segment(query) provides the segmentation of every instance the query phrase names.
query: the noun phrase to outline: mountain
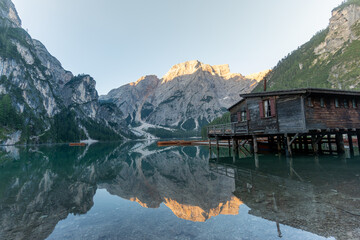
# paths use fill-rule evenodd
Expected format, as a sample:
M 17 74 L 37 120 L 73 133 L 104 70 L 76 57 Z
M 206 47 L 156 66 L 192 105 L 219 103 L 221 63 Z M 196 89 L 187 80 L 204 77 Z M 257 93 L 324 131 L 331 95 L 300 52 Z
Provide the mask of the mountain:
M 123 114 L 129 124 L 136 125 L 140 123 L 184 130 L 198 130 L 203 126 L 224 113 L 228 107 L 240 100 L 239 94 L 249 92 L 257 85 L 257 81 L 253 79 L 248 79 L 242 75 L 231 73 L 228 65 L 221 65 L 211 66 L 195 60 L 178 64 L 174 66 L 160 79 L 154 75 L 142 77 L 137 81 L 112 90 L 105 96 L 100 97 L 100 101 L 115 103 Z
M 0 0 L 0 112 L 0 144 L 55 142 L 77 141 L 90 138 L 101 140 L 110 139 L 119 139 L 125 136 L 131 136 L 131 133 L 122 126 L 122 121 L 117 116 L 117 110 L 110 104 L 99 104 L 97 92 L 95 88 L 96 82 L 90 75 L 75 76 L 63 68 L 58 60 L 50 54 L 42 43 L 32 38 L 21 26 L 21 22 L 14 5 L 10 0 Z M 102 116 L 113 117 L 106 119 Z
M 319 32 L 308 42 L 303 45 L 280 61 L 270 74 L 267 77 L 267 90 L 273 90 L 288 89 L 308 87 L 315 87 L 354 90 L 360 90 L 360 0 L 350 0 L 345 2 L 333 10 L 329 25 L 326 29 Z M 262 91 L 263 84 L 259 84 L 255 91 Z

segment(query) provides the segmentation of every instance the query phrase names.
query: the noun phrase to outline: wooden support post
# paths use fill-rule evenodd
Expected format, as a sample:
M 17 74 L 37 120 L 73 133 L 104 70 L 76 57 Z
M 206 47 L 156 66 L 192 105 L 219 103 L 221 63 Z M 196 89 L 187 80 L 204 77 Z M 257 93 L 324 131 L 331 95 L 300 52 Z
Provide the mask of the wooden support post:
M 318 145 L 316 143 L 316 135 L 311 135 L 312 145 L 313 152 L 316 154 L 318 154 Z
M 239 153 L 240 143 L 239 145 L 239 140 L 236 139 L 235 142 L 235 153 L 238 154 Z
M 216 147 L 219 154 L 219 140 L 220 139 L 216 138 Z
M 278 152 L 281 152 L 281 136 L 278 135 L 277 138 L 277 146 Z
M 209 148 L 211 151 L 211 138 L 209 138 Z
M 291 156 L 292 156 L 292 152 L 291 145 L 290 141 L 291 141 L 289 136 L 287 135 L 289 134 L 285 134 L 285 139 L 286 137 L 285 141 L 286 139 L 287 153 Z
M 259 167 L 259 157 L 257 153 L 255 153 L 254 156 L 255 162 L 255 166 L 257 170 Z
M 303 150 L 303 139 L 300 135 L 299 139 L 298 137 L 299 149 L 301 153 Z
M 228 139 L 228 147 L 230 151 L 231 148 L 230 139 Z
M 343 138 L 343 134 L 342 133 L 338 133 L 336 134 L 336 138 L 337 150 L 338 154 L 344 154 L 345 152 L 345 150 Z
M 323 153 L 322 148 L 322 139 L 323 138 L 319 139 L 317 144 L 318 146 L 318 151 L 321 155 Z
M 328 139 L 328 145 L 330 154 L 331 154 L 333 153 L 332 146 L 331 140 L 332 142 L 331 138 L 331 134 L 329 134 L 327 135 Z
M 348 140 L 349 144 L 350 154 L 352 157 L 354 154 L 354 150 L 352 138 L 352 134 L 350 133 L 348 133 Z
M 357 133 L 357 139 L 359 151 L 360 154 L 360 133 L 358 130 Z
M 253 135 L 253 143 L 254 153 L 258 153 L 258 146 L 257 139 L 255 135 Z
M 235 140 L 236 139 L 232 138 L 232 144 L 233 152 L 235 152 L 236 147 Z
M 308 136 L 306 134 L 304 137 L 303 135 L 304 148 L 307 153 L 309 152 L 308 140 Z

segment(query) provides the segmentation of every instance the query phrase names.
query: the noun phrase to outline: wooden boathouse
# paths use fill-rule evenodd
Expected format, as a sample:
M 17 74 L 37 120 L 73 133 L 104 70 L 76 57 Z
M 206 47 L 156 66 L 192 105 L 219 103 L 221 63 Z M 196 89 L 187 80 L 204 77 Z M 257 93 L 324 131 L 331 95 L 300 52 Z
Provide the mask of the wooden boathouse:
M 312 151 L 316 153 L 329 152 L 344 153 L 344 134 L 348 135 L 346 139 L 349 144 L 350 152 L 353 153 L 353 136 L 356 136 L 358 144 L 360 148 L 360 92 L 326 89 L 308 88 L 304 89 L 262 92 L 258 93 L 241 94 L 242 100 L 229 108 L 231 115 L 231 124 L 208 126 L 208 137 L 211 145 L 211 139 L 215 139 L 219 148 L 219 140 L 225 140 L 232 141 L 234 149 L 239 146 L 239 141 L 243 143 L 246 142 L 250 143 L 255 153 L 258 153 L 258 139 L 265 140 L 271 146 L 273 150 L 284 150 L 291 154 L 294 150 L 305 151 Z

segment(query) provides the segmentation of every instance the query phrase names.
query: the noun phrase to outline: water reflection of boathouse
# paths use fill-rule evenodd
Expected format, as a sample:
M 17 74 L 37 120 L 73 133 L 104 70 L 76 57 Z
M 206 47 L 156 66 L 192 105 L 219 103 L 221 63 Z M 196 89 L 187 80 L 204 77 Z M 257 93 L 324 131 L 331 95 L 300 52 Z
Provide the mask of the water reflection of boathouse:
M 360 229 L 359 213 L 360 206 L 359 179 L 355 177 L 360 171 L 359 159 L 348 159 L 345 163 L 336 158 L 325 159 L 321 164 L 318 159 L 305 158 L 289 159 L 266 156 L 260 157 L 255 165 L 253 157 L 238 159 L 234 162 L 232 158 L 210 158 L 210 170 L 214 172 L 234 179 L 236 187 L 234 193 L 244 204 L 250 208 L 249 214 L 270 220 L 276 223 L 276 227 L 280 237 L 282 232 L 279 223 L 326 237 L 334 237 L 338 239 L 360 239 Z

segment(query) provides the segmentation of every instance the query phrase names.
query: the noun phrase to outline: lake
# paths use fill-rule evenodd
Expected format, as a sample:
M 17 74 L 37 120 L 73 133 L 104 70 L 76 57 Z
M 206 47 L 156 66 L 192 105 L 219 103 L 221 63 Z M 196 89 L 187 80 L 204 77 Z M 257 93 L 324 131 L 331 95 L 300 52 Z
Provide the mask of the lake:
M 290 158 L 280 154 L 252 155 L 246 152 L 234 154 L 226 148 L 221 149 L 220 153 L 209 151 L 208 147 L 166 147 L 160 148 L 153 142 L 127 142 L 123 143 L 99 143 L 84 147 L 70 147 L 66 145 L 15 147 L 3 147 L 0 151 L 0 239 L 204 239 L 360 239 L 360 156 L 297 156 Z

